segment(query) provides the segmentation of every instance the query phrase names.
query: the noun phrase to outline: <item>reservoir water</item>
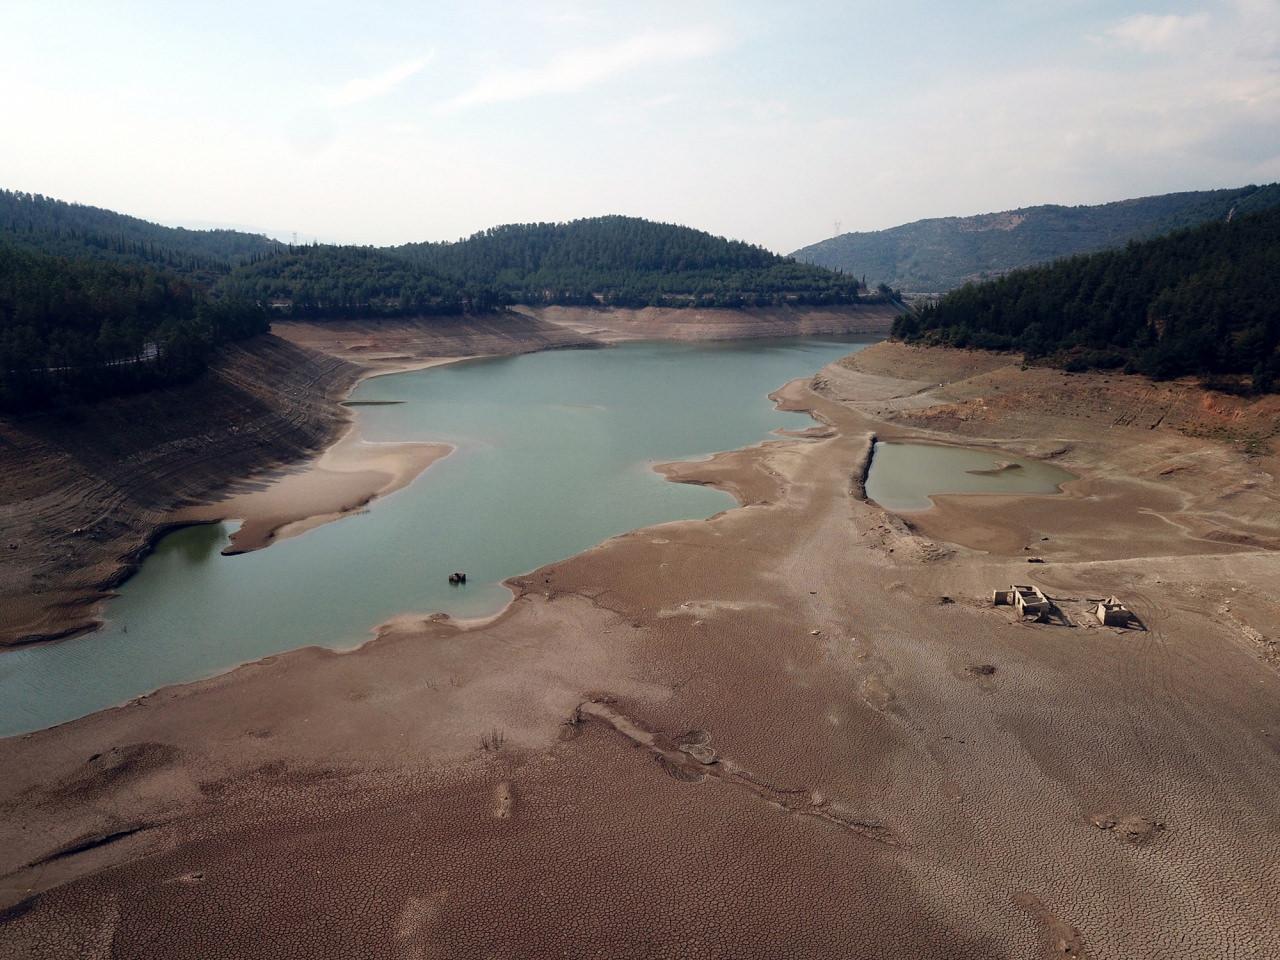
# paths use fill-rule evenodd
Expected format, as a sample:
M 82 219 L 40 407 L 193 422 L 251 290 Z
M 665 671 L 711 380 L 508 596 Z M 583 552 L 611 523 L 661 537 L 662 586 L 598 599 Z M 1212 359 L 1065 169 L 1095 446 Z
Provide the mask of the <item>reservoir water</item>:
M 496 612 L 510 597 L 501 580 L 569 556 L 624 531 L 660 522 L 706 517 L 733 505 L 730 496 L 708 488 L 667 482 L 651 469 L 655 462 L 693 458 L 762 441 L 779 428 L 804 428 L 809 418 L 776 411 L 766 394 L 792 379 L 815 373 L 827 363 L 874 341 L 805 338 L 703 344 L 635 343 L 604 350 L 551 352 L 471 362 L 366 380 L 353 394 L 357 407 L 360 435 L 368 441 L 448 441 L 458 448 L 409 485 L 363 511 L 252 554 L 222 557 L 230 529 L 224 523 L 188 528 L 166 537 L 105 609 L 105 628 L 87 636 L 0 654 L 0 736 L 41 728 L 122 702 L 164 685 L 213 675 L 243 662 L 309 644 L 346 648 L 362 643 L 380 622 L 409 610 L 471 617 Z M 453 569 L 468 572 L 468 586 L 452 588 L 446 578 Z
M 1019 458 L 1001 452 L 935 444 L 878 441 L 875 445 L 871 468 L 865 485 L 867 497 L 888 510 L 901 511 L 925 510 L 932 506 L 931 496 L 939 494 L 1050 494 L 1059 492 L 1060 485 L 1075 478 L 1073 474 L 1052 464 Z

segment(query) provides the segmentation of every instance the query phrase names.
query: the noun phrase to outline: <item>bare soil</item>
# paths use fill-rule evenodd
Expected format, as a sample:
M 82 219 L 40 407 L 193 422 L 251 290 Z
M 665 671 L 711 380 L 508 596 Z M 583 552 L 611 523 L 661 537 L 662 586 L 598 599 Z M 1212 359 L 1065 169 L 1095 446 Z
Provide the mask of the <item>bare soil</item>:
M 859 334 L 888 335 L 893 320 L 901 311 L 891 305 L 869 304 L 822 307 L 774 307 L 741 309 L 690 309 L 651 307 L 630 309 L 551 306 L 541 308 L 519 307 L 520 312 L 539 321 L 556 325 L 603 342 L 646 339 L 704 340 L 770 337 Z
M 1277 499 L 1273 401 L 1237 405 L 1135 380 L 1020 370 L 1006 358 L 880 345 L 778 391 L 782 406 L 811 411 L 821 425 L 803 435 L 664 469 L 672 479 L 721 485 L 745 504 L 714 518 L 639 529 L 511 582 L 518 598 L 501 616 L 477 625 L 406 613 L 355 652 L 299 650 L 0 745 L 0 954 L 27 957 L 500 957 L 1267 958 L 1280 956 L 1280 836 L 1274 789 L 1280 778 L 1280 676 L 1268 655 L 1280 618 Z M 872 434 L 975 444 L 1060 461 L 1080 477 L 1057 498 L 944 498 L 933 510 L 897 518 L 859 496 Z M 988 603 L 991 588 L 1037 582 L 1059 607 L 1057 624 L 1020 623 Z M 1118 593 L 1141 618 L 1136 629 L 1104 628 L 1087 615 L 1089 598 Z M 1049 562 L 1028 566 L 1029 542 Z

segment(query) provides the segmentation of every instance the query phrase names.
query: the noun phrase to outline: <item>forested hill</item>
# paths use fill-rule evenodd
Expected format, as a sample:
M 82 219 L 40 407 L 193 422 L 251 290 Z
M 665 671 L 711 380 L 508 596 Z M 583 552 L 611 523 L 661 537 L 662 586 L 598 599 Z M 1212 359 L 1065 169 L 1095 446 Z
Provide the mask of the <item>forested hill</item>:
M 487 310 L 512 303 L 699 306 L 850 303 L 861 299 L 857 279 L 773 254 L 765 249 L 685 227 L 620 216 L 496 227 L 456 242 L 406 244 L 398 247 L 287 246 L 263 236 L 228 230 L 194 230 L 166 227 L 123 214 L 28 193 L 0 190 L 0 242 L 39 253 L 163 269 L 184 277 L 218 296 L 225 293 L 274 304 L 277 310 L 305 316 L 437 314 Z
M 69 259 L 19 248 L 0 239 L 0 411 L 24 411 L 66 402 L 98 399 L 188 380 L 201 372 L 218 344 L 264 332 L 269 328 L 266 310 L 255 304 L 226 297 L 211 299 L 202 289 L 176 274 L 90 258 Z
M 220 292 L 269 305 L 274 311 L 307 318 L 456 314 L 487 311 L 510 302 L 485 284 L 471 285 L 454 276 L 448 276 L 416 262 L 378 248 L 314 245 L 288 248 L 285 252 L 241 266 L 217 286 Z
M 313 318 L 448 315 L 489 312 L 514 303 L 701 306 L 850 303 L 861 299 L 857 280 L 693 229 L 624 217 L 499 227 L 455 243 L 428 243 L 389 248 L 318 245 L 287 246 L 260 236 L 228 230 L 199 231 L 165 227 L 126 215 L 31 194 L 0 190 L 0 410 L 20 411 L 146 389 L 197 375 L 221 342 L 265 331 L 271 314 Z
M 882 231 L 844 234 L 806 247 L 792 254 L 799 260 L 839 270 L 914 293 L 944 292 L 971 280 L 997 276 L 1012 269 L 1123 245 L 1130 240 L 1154 237 L 1173 230 L 1280 206 L 1280 183 L 1267 186 L 1162 195 L 1092 206 L 1040 206 L 983 215 L 922 220 Z
M 1018 349 L 1031 359 L 1042 357 L 1071 369 L 1119 367 L 1160 377 L 1195 374 L 1218 379 L 1218 384 L 1270 392 L 1280 386 L 1280 208 L 1178 231 L 1157 239 L 1133 243 L 1124 249 L 1074 257 L 1046 266 L 1022 269 L 995 281 L 969 285 L 947 294 L 936 304 L 897 319 L 893 333 L 904 340 L 993 349 Z
M 786 302 L 809 303 L 840 303 L 858 300 L 859 285 L 856 279 L 779 256 L 762 248 L 686 227 L 621 216 L 608 216 L 561 223 L 539 223 L 498 226 L 454 243 L 420 243 L 391 248 L 392 252 L 440 274 L 456 277 L 467 286 L 490 288 L 512 303 L 597 303 L 626 306 L 659 304 L 736 306 Z
M 84 257 L 130 264 L 161 267 L 207 280 L 228 272 L 235 265 L 285 250 L 284 245 L 267 237 L 233 230 L 195 230 L 162 226 L 142 219 L 91 206 L 66 202 L 36 194 L 0 190 L 0 240 L 26 249 L 68 257 Z

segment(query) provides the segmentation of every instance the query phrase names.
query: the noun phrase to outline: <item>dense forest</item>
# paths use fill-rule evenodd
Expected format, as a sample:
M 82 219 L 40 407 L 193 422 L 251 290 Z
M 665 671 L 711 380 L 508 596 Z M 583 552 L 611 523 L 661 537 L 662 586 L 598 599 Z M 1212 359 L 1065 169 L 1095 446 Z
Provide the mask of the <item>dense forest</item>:
M 0 190 L 0 409 L 15 411 L 124 393 L 190 378 L 203 369 L 217 344 L 267 330 L 270 314 L 313 318 L 454 315 L 492 311 L 514 303 L 705 306 L 848 303 L 860 299 L 859 283 L 853 278 L 688 228 L 617 216 L 563 223 L 501 226 L 453 243 L 423 243 L 391 248 L 281 244 L 267 237 L 238 231 L 171 228 L 105 210 L 31 194 Z
M 486 285 L 467 285 L 463 280 L 441 274 L 422 265 L 375 247 L 315 246 L 292 247 L 285 252 L 238 267 L 217 287 L 221 292 L 273 306 L 297 317 L 432 315 L 487 311 L 509 302 Z
M 233 266 L 281 252 L 285 246 L 264 236 L 229 230 L 194 230 L 162 226 L 145 220 L 86 205 L 69 203 L 35 194 L 0 190 L 0 242 L 39 252 L 74 258 L 83 257 L 140 266 L 151 266 L 179 273 L 208 284 L 231 271 Z
M 855 278 L 779 256 L 759 247 L 685 227 L 622 216 L 608 216 L 561 223 L 534 223 L 495 227 L 457 242 L 408 244 L 391 250 L 407 260 L 459 280 L 473 289 L 488 288 L 509 303 L 605 304 L 618 306 L 689 305 L 734 307 L 784 303 L 847 303 L 859 300 L 860 284 Z
M 202 371 L 218 344 L 264 332 L 269 327 L 265 309 L 252 303 L 226 298 L 214 300 L 183 277 L 153 269 L 86 258 L 73 259 L 33 252 L 0 241 L 0 410 L 15 412 L 139 391 L 191 379 Z
M 1071 258 L 1050 265 L 1020 270 L 994 281 L 968 285 L 947 295 L 936 304 L 898 318 L 893 333 L 902 339 L 990 349 L 1013 349 L 1075 369 L 1120 367 L 1162 378 L 1194 373 L 1213 379 L 1217 385 L 1265 392 L 1280 389 L 1280 208 L 1178 231 L 1157 239 L 1132 243 L 1123 249 Z
M 1162 195 L 1092 206 L 1039 206 L 976 216 L 928 219 L 876 232 L 843 234 L 796 251 L 793 256 L 802 261 L 848 272 L 912 292 L 923 293 L 945 292 L 969 281 L 998 276 L 1012 269 L 1119 246 L 1213 220 L 1222 220 L 1280 206 L 1280 183 L 1267 186 Z

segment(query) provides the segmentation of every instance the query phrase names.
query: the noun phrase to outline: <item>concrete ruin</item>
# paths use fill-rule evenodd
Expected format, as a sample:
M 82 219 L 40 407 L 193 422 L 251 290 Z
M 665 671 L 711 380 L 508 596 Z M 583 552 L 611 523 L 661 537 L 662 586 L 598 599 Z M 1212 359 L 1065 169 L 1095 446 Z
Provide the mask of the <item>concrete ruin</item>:
M 1129 626 L 1134 618 L 1133 614 L 1115 595 L 1103 600 L 1099 601 L 1095 610 L 1095 615 L 1102 625 L 1124 627 Z
M 999 589 L 993 591 L 992 601 L 995 606 L 1011 605 L 1022 619 L 1044 620 L 1052 611 L 1052 604 L 1043 592 L 1034 585 L 1015 585 L 1003 590 Z

